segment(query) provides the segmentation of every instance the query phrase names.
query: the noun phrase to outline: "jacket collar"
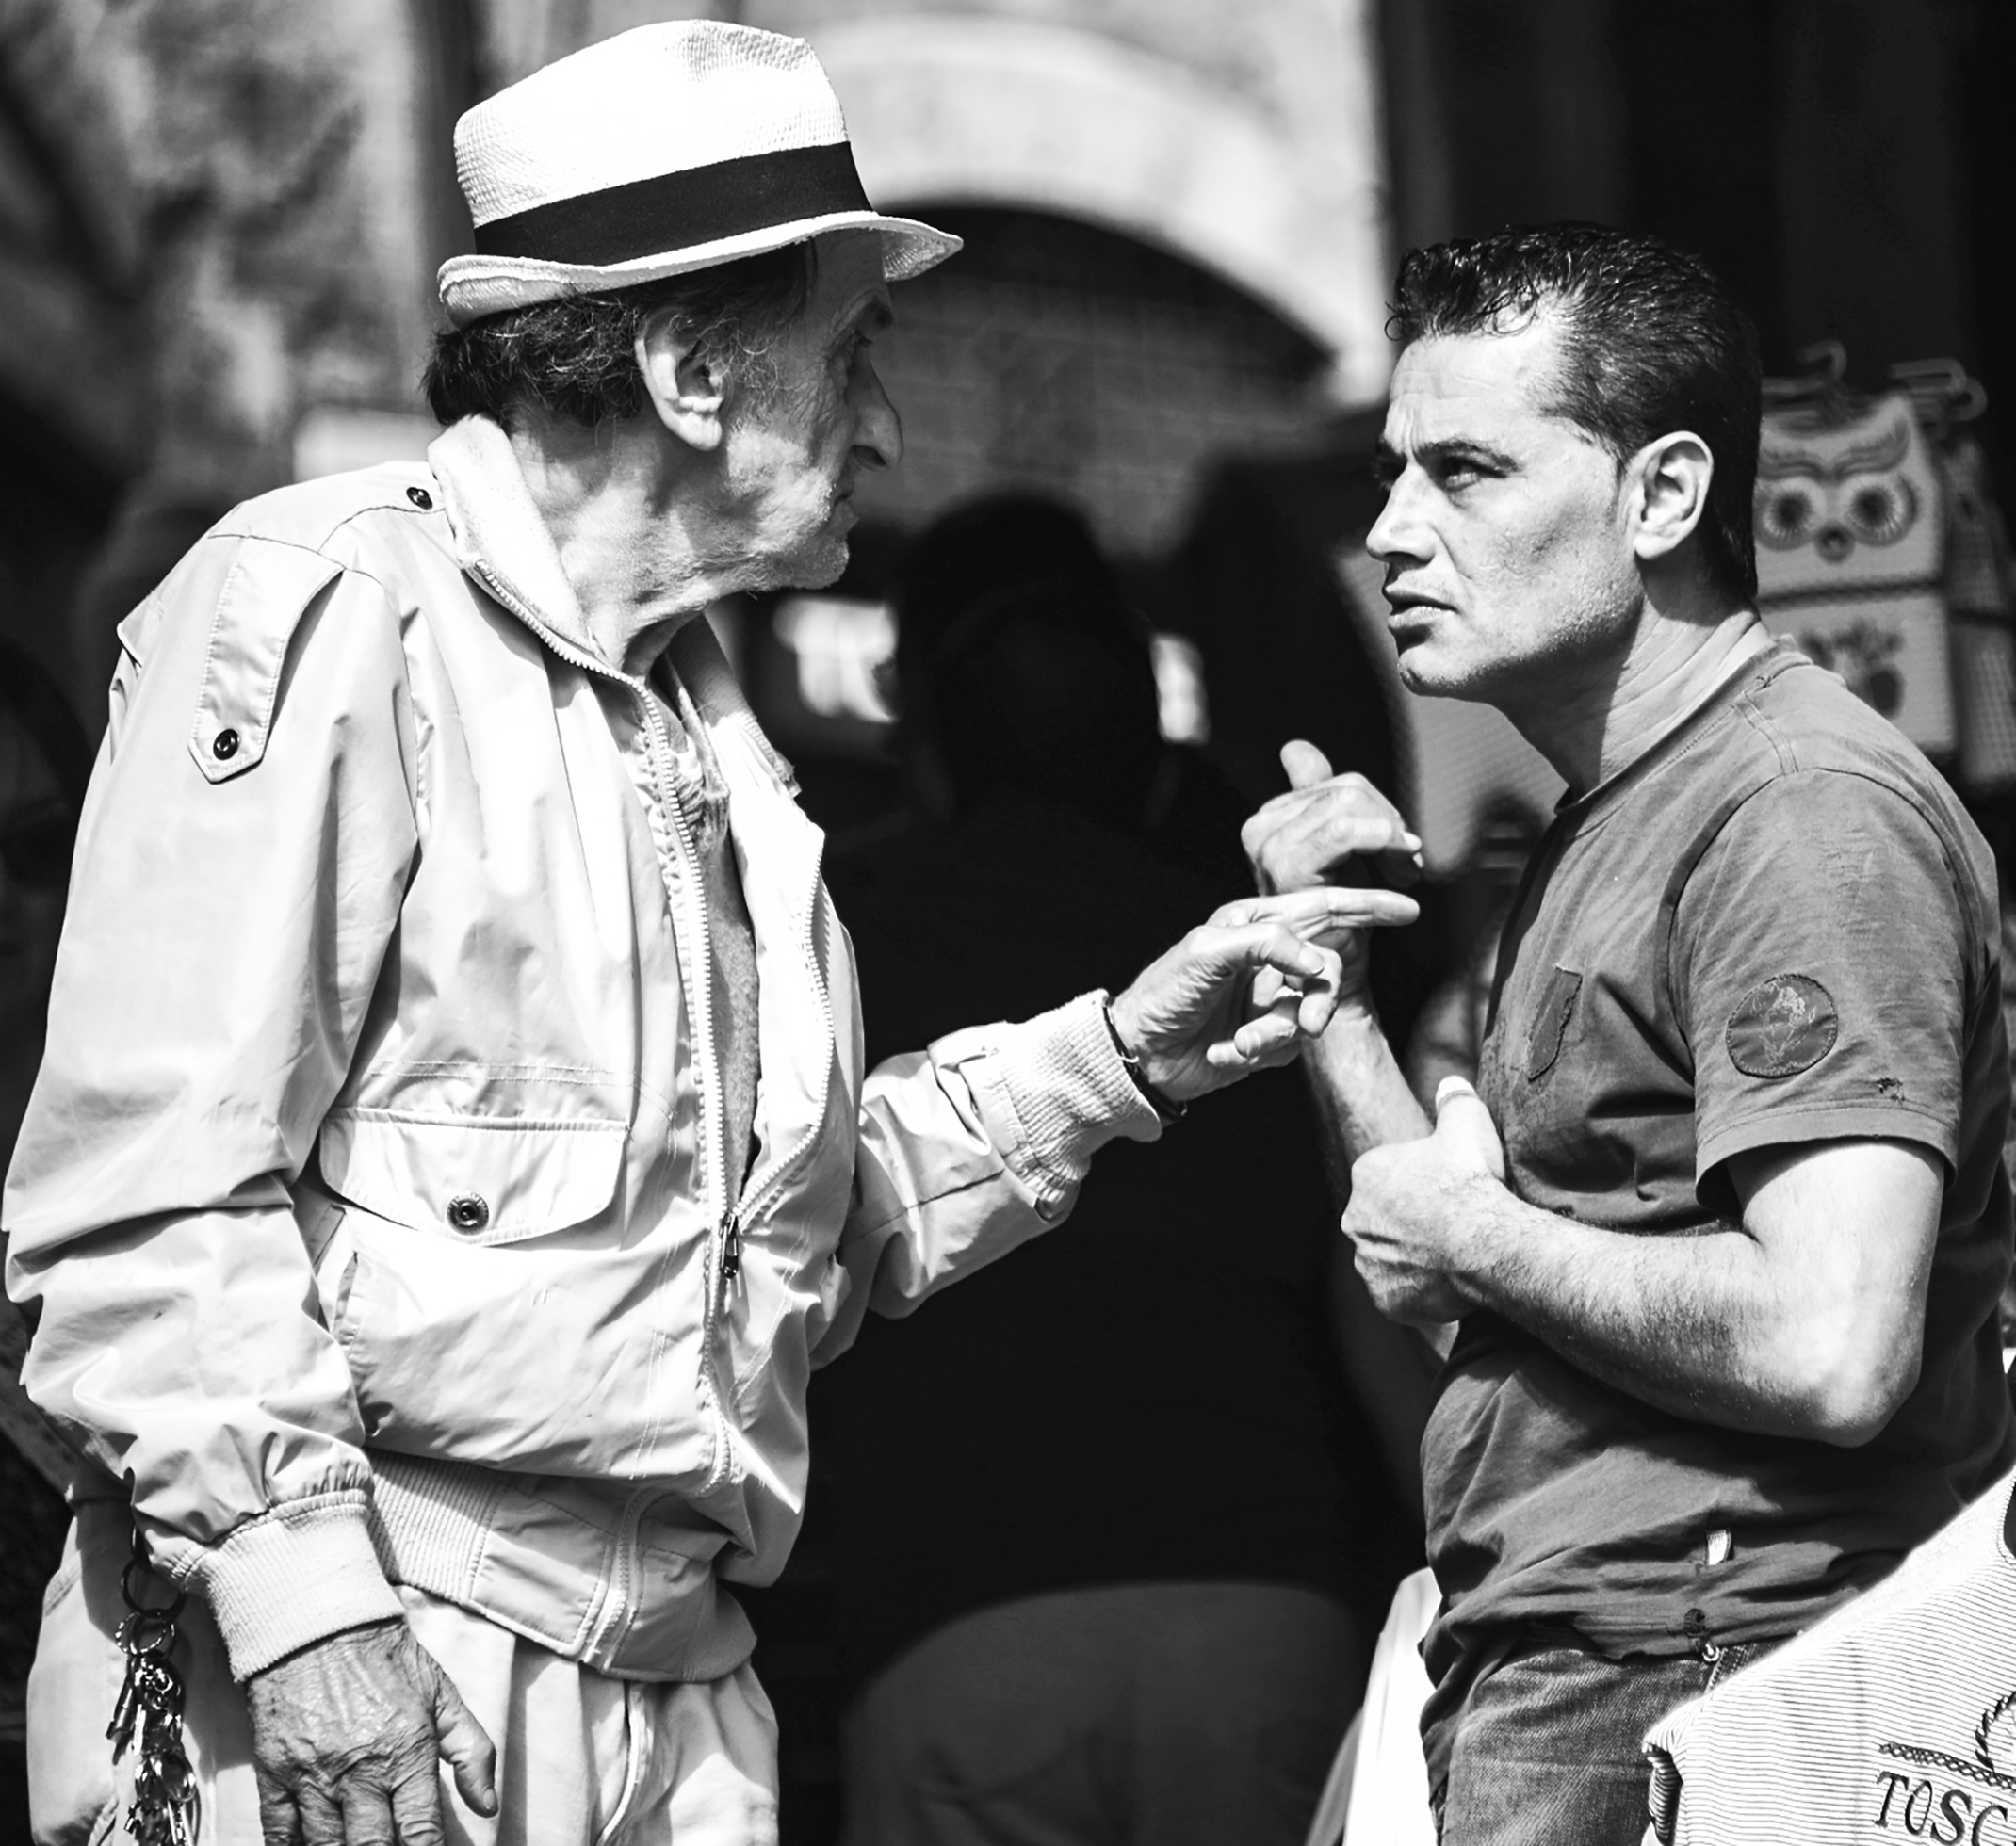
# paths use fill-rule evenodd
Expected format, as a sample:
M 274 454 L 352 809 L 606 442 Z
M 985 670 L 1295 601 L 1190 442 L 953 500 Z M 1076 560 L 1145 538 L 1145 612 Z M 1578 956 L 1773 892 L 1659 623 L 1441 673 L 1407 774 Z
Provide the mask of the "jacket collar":
M 543 640 L 558 640 L 622 678 L 630 677 L 602 656 L 527 485 L 504 429 L 490 418 L 473 414 L 447 429 L 428 448 L 428 461 L 443 492 L 445 510 L 457 542 L 459 563 L 488 592 L 485 576 L 496 578 L 533 620 Z M 707 621 L 695 618 L 679 628 L 661 657 L 675 672 L 701 715 L 712 726 L 736 728 L 747 736 L 789 790 L 797 791 L 796 775 L 763 735 Z
M 468 416 L 447 429 L 429 447 L 428 460 L 442 489 L 447 519 L 457 542 L 459 562 L 480 583 L 488 576 L 496 579 L 536 622 L 572 649 L 603 660 L 502 428 L 485 416 Z

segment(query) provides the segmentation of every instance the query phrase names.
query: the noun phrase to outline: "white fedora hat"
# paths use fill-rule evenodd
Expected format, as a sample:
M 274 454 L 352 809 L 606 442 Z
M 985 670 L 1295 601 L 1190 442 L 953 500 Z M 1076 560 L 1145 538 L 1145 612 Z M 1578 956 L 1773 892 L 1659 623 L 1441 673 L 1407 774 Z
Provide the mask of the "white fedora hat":
M 451 258 L 439 271 L 440 297 L 454 324 L 575 293 L 604 292 L 718 265 L 835 231 L 864 228 L 881 234 L 885 274 L 892 282 L 919 274 L 959 250 L 961 240 L 916 220 L 881 215 L 870 206 L 855 170 L 838 101 L 809 45 L 801 40 L 705 19 L 648 25 L 621 34 L 551 64 L 465 112 L 454 136 L 459 177 L 476 226 L 476 253 Z

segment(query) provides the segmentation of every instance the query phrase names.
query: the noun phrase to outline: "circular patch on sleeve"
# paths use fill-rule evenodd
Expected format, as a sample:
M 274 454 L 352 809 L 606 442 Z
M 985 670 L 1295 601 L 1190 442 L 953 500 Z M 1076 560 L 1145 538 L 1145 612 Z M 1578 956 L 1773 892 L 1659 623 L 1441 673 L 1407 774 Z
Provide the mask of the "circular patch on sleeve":
M 1781 974 L 1766 980 L 1751 991 L 1731 1015 L 1725 1035 L 1729 1053 L 1735 1067 L 1748 1076 L 1765 1078 L 1782 1078 L 1810 1069 L 1831 1051 L 1839 1035 L 1839 1017 L 1830 995 L 1819 981 L 1799 974 Z

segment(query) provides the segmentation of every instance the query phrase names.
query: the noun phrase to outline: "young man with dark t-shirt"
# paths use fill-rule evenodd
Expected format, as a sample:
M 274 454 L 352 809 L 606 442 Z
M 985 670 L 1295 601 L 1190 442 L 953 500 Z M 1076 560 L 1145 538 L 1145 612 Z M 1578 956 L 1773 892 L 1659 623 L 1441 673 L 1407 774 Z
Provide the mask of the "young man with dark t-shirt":
M 1431 1553 L 1445 1600 L 1424 1650 L 1437 1687 L 1423 1722 L 1443 1846 L 1637 1841 L 1646 1822 L 1642 1732 L 1659 1715 L 1875 1580 L 2007 1467 L 2012 1442 L 1993 1309 L 2009 1263 L 2010 1198 L 1999 1154 L 2010 1101 L 1992 860 L 1949 788 L 1900 735 L 1759 623 L 1750 519 L 1761 387 L 1752 331 L 1695 260 L 1637 236 L 1569 225 L 1413 251 L 1400 271 L 1401 353 L 1383 445 L 1391 490 L 1368 545 L 1382 561 L 1403 677 L 1415 691 L 1494 704 L 1565 776 L 1569 791 L 1529 869 L 1503 943 L 1478 1090 L 1446 1081 L 1431 1133 L 1363 1001 L 1341 1011 L 1309 1064 L 1354 1188 L 1344 1225 L 1374 1300 L 1397 1320 L 1458 1324 L 1423 1451 Z M 1383 798 L 1298 744 L 1283 753 L 1296 787 L 1249 822 L 1245 841 L 1264 888 L 1292 888 L 1413 844 Z

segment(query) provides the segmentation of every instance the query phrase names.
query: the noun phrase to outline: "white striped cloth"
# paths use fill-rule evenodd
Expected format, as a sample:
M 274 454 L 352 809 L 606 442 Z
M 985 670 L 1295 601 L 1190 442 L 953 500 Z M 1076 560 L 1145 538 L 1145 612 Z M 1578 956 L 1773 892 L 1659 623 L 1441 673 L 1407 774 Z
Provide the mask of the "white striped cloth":
M 1784 1647 L 1661 1720 L 1645 1739 L 1653 1772 L 1646 1846 L 1768 1846 L 1927 1840 L 1949 1846 L 2011 1846 L 2016 1840 L 2016 1565 L 2005 1535 L 2014 1474 L 1912 1553 L 1891 1578 Z

